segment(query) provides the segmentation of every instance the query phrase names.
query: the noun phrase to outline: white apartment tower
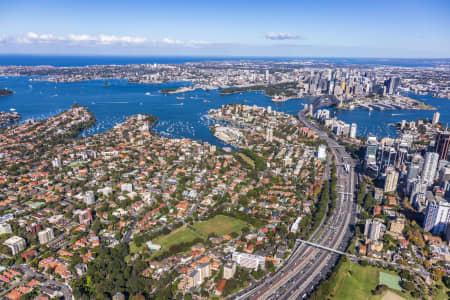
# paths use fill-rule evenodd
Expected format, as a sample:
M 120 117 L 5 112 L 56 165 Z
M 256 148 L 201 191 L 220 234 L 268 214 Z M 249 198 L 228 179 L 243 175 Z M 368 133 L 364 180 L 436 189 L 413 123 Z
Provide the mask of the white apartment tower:
M 54 236 L 53 229 L 51 228 L 46 228 L 38 233 L 38 237 L 40 244 L 46 244 L 52 240 L 53 240 Z
M 377 241 L 380 237 L 382 231 L 383 225 L 380 220 L 376 219 L 367 219 L 366 221 L 364 233 L 365 236 L 372 241 Z
M 438 165 L 439 159 L 439 155 L 438 153 L 430 152 L 425 153 L 425 157 L 422 174 L 423 182 L 427 184 L 429 186 L 433 184 L 435 177 Z
M 356 123 L 352 123 L 351 126 L 350 130 L 350 134 L 349 137 L 354 139 L 355 138 L 356 138 L 357 129 L 357 125 Z
M 245 253 L 237 252 L 233 252 L 232 256 L 232 260 L 238 264 L 239 265 L 246 268 L 251 269 L 258 270 L 258 268 L 260 268 L 264 269 L 265 267 L 265 258 L 261 256 L 258 256 Z
M 425 216 L 424 225 L 424 231 L 430 231 L 434 234 L 438 234 L 443 232 L 445 233 L 448 225 L 450 221 L 450 203 L 446 201 L 433 201 L 428 204 Z
M 8 246 L 11 250 L 12 255 L 16 255 L 17 254 L 26 248 L 26 241 L 22 237 L 16 236 L 14 236 L 4 241 L 3 245 Z
M 439 112 L 435 112 L 433 116 L 432 123 L 432 125 L 434 125 L 438 123 L 439 122 L 440 114 Z
M 266 142 L 271 143 L 273 140 L 273 129 L 269 127 L 267 128 L 266 129 L 266 139 L 265 137 Z
M 389 166 L 386 170 L 386 177 L 385 181 L 384 192 L 392 192 L 396 191 L 399 174 L 392 166 Z

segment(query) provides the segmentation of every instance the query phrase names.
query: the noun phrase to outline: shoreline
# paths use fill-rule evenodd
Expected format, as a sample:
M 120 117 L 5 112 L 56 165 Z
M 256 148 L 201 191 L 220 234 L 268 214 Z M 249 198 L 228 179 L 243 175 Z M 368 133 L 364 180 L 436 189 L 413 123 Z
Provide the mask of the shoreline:
M 375 99 L 379 101 L 372 101 L 360 102 L 357 100 L 353 102 L 343 104 L 342 106 L 336 106 L 337 109 L 350 111 L 358 108 L 367 110 L 372 111 L 372 110 L 381 111 L 405 111 L 409 110 L 424 111 L 437 111 L 437 108 L 431 105 L 419 100 L 407 96 L 403 96 L 399 98 L 389 99 Z
M 187 92 L 192 92 L 198 89 L 199 89 L 199 87 L 193 86 L 191 87 L 186 87 L 174 88 L 162 89 L 158 91 L 161 94 L 177 94 Z

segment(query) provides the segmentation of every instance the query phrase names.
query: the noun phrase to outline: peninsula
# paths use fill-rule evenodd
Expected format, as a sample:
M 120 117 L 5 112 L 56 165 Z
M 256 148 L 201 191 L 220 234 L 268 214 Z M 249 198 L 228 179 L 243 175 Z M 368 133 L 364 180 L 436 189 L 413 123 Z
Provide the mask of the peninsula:
M 162 94 L 174 94 L 187 92 L 191 92 L 197 89 L 197 87 L 193 86 L 191 87 L 187 87 L 173 88 L 169 88 L 163 89 L 159 91 Z
M 20 120 L 21 116 L 19 113 L 15 112 L 4 112 L 0 111 L 0 126 L 16 122 L 19 120 Z
M 358 107 L 361 108 L 371 110 L 436 110 L 436 108 L 419 100 L 413 99 L 410 97 L 398 94 L 392 95 L 384 95 L 386 96 L 370 94 L 372 95 L 366 96 L 356 97 L 344 103 L 342 101 L 338 106 L 339 109 L 348 110 L 352 110 Z
M 4 89 L 0 88 L 0 97 L 9 96 L 7 95 L 12 95 L 13 93 L 13 91 L 6 89 Z
M 297 82 L 284 82 L 280 83 L 263 85 L 251 85 L 231 87 L 225 88 L 220 91 L 220 95 L 229 95 L 237 93 L 247 92 L 254 91 L 261 91 L 265 92 L 265 95 L 272 98 L 272 101 L 277 102 L 283 102 L 292 99 L 298 98 L 304 95 L 298 89 Z

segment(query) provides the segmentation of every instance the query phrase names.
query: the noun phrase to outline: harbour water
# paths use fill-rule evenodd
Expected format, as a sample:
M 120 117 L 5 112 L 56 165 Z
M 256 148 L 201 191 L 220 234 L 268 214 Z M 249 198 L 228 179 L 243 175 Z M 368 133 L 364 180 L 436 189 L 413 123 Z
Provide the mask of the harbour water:
M 340 110 L 334 112 L 337 119 L 341 120 L 347 123 L 357 123 L 358 127 L 357 134 L 363 136 L 374 135 L 378 137 L 383 137 L 387 136 L 391 137 L 395 137 L 397 134 L 395 130 L 390 124 L 403 121 L 401 120 L 413 121 L 420 119 L 429 119 L 431 120 L 435 111 L 413 110 L 383 110 L 385 111 L 375 110 L 370 111 L 359 108 L 354 110 Z M 434 98 L 430 95 L 426 95 L 406 94 L 411 98 L 422 101 L 437 108 L 440 113 L 440 121 L 445 125 L 450 122 L 450 99 L 442 99 Z
M 109 86 L 104 86 L 105 81 L 98 80 L 72 83 L 30 82 L 28 77 L 0 77 L 0 88 L 8 88 L 15 91 L 14 95 L 0 98 L 0 111 L 8 111 L 13 108 L 22 115 L 22 121 L 32 118 L 36 120 L 46 118 L 68 109 L 75 103 L 88 107 L 95 115 L 98 121 L 96 125 L 83 132 L 84 136 L 110 129 L 116 124 L 124 121 L 128 116 L 140 113 L 148 113 L 158 117 L 159 121 L 154 128 L 161 135 L 178 138 L 192 138 L 223 146 L 210 132 L 208 127 L 215 123 L 206 117 L 208 110 L 230 103 L 241 103 L 250 105 L 269 106 L 276 110 L 295 115 L 310 99 L 296 99 L 281 103 L 275 103 L 261 92 L 251 92 L 229 95 L 220 95 L 218 90 L 208 91 L 199 90 L 180 94 L 160 94 L 158 91 L 164 88 L 185 86 L 191 84 L 187 82 L 175 82 L 160 84 L 131 84 L 124 80 L 108 80 Z M 396 135 L 395 130 L 388 124 L 404 120 L 415 120 L 419 118 L 432 118 L 434 111 L 408 111 L 404 110 L 386 111 L 371 111 L 360 109 L 349 111 L 336 111 L 335 115 L 339 119 L 349 123 L 354 122 L 358 124 L 358 135 L 366 136 L 373 133 L 379 137 Z M 450 121 L 450 99 L 436 99 L 429 96 L 409 95 L 415 98 L 437 107 L 441 114 L 441 120 L 444 124 Z
M 185 86 L 191 84 L 187 82 L 175 82 L 160 84 L 131 84 L 124 80 L 108 80 L 109 86 L 104 86 L 105 81 L 97 80 L 84 82 L 66 83 L 55 83 L 39 81 L 30 82 L 28 77 L 0 77 L 0 86 L 15 91 L 15 95 L 0 98 L 0 111 L 7 111 L 13 108 L 22 115 L 22 121 L 31 118 L 37 120 L 49 117 L 70 108 L 75 103 L 88 107 L 95 115 L 98 121 L 95 126 L 86 130 L 83 135 L 92 134 L 106 130 L 123 121 L 129 116 L 140 113 L 148 113 L 157 117 L 159 121 L 154 128 L 161 135 L 179 138 L 193 138 L 224 146 L 210 133 L 209 128 L 215 122 L 206 117 L 207 112 L 211 109 L 230 103 L 242 103 L 250 105 L 271 106 L 275 109 L 293 114 L 297 113 L 307 100 L 293 100 L 283 103 L 275 104 L 261 92 L 254 92 L 224 96 L 219 94 L 219 90 L 207 91 L 200 90 L 178 94 L 160 94 L 158 91 L 164 88 Z

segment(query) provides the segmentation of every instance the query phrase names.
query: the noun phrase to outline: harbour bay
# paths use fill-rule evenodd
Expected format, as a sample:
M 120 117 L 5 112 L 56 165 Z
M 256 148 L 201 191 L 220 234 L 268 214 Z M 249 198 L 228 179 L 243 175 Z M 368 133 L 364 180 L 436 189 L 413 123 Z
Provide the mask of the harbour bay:
M 270 106 L 276 110 L 295 115 L 305 104 L 310 102 L 310 98 L 295 99 L 280 103 L 275 103 L 262 92 L 250 92 L 227 95 L 220 95 L 218 90 L 205 91 L 200 89 L 196 91 L 177 94 L 160 94 L 159 90 L 167 88 L 177 88 L 190 85 L 190 82 L 171 82 L 159 84 L 137 84 L 129 83 L 125 80 L 96 80 L 68 83 L 57 83 L 42 81 L 29 81 L 29 77 L 0 77 L 0 87 L 14 90 L 14 95 L 0 98 L 0 111 L 8 111 L 13 108 L 23 116 L 21 122 L 31 118 L 36 120 L 49 117 L 69 108 L 74 104 L 78 104 L 88 107 L 95 115 L 97 119 L 97 124 L 83 132 L 82 136 L 93 134 L 104 131 L 125 120 L 126 117 L 139 113 L 149 113 L 160 119 L 153 129 L 164 136 L 178 138 L 192 138 L 223 146 L 222 142 L 218 140 L 210 133 L 209 127 L 216 122 L 206 118 L 208 110 L 218 108 L 224 104 L 235 103 L 241 103 L 249 105 Z M 409 121 L 424 118 L 432 119 L 433 111 L 411 110 L 398 110 L 370 111 L 358 108 L 354 110 L 332 110 L 338 119 L 348 123 L 358 123 L 358 136 L 375 135 L 379 137 L 390 136 L 396 136 L 395 129 L 388 124 L 404 120 Z M 450 121 L 450 101 L 446 99 L 437 99 L 427 95 L 419 95 L 409 94 L 408 96 L 436 107 L 441 114 L 441 121 L 445 124 Z M 105 86 L 106 81 L 110 84 Z

